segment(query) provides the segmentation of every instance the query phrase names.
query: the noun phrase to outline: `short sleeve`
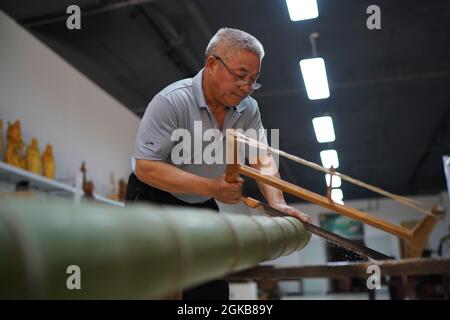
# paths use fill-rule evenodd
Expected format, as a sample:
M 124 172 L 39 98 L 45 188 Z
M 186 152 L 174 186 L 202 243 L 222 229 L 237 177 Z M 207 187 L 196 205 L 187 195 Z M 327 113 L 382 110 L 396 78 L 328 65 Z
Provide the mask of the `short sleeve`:
M 169 100 L 160 94 L 157 94 L 149 104 L 139 125 L 136 141 L 135 150 L 135 158 L 138 159 L 155 160 L 166 161 L 169 159 L 170 153 L 176 141 L 171 141 L 171 135 L 178 127 L 178 121 L 177 114 Z
M 249 132 L 249 129 L 253 129 L 257 132 L 257 137 L 255 137 L 259 142 L 267 145 L 268 144 L 265 130 L 261 120 L 261 116 L 260 113 L 259 108 L 256 101 L 254 100 L 253 99 L 253 104 L 249 109 L 250 114 L 249 115 L 247 123 L 245 128 L 246 132 Z
M 249 139 L 257 141 L 263 145 L 267 145 L 267 139 L 265 130 L 263 125 L 261 121 L 261 117 L 258 106 L 254 99 L 249 107 L 245 110 L 246 114 L 246 121 L 244 127 L 245 132 L 244 133 Z M 266 154 L 265 148 L 260 147 L 256 147 L 254 143 L 249 143 L 245 144 L 241 143 L 239 146 L 239 153 L 242 155 L 252 163 L 256 160 L 257 155 L 261 156 Z

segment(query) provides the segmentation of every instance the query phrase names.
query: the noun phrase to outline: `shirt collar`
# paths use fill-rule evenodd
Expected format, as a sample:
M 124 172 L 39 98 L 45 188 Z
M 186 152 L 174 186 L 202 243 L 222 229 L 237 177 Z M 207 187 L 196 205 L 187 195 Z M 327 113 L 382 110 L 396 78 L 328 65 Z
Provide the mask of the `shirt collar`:
M 207 108 L 202 85 L 203 74 L 204 68 L 202 68 L 193 78 L 193 90 L 194 98 L 198 107 L 201 108 Z

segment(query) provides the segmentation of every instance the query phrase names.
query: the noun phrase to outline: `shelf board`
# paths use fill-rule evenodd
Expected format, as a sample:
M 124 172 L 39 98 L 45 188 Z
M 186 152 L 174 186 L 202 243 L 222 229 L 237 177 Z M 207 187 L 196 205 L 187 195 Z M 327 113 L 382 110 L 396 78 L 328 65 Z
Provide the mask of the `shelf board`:
M 8 164 L 0 161 L 0 179 L 14 184 L 25 180 L 29 182 L 31 189 L 36 189 L 47 192 L 54 192 L 66 194 L 68 196 L 73 196 L 76 192 L 76 188 L 60 182 L 48 178 L 44 176 L 38 175 L 28 171 Z
M 73 198 L 77 191 L 75 187 L 66 184 L 28 171 L 8 164 L 4 162 L 0 161 L 0 180 L 14 184 L 14 185 L 21 181 L 28 181 L 30 185 L 30 189 L 35 189 L 45 192 L 49 192 L 63 196 Z M 118 206 L 125 206 L 122 202 L 115 201 L 94 193 L 94 197 L 97 201 L 107 203 Z M 82 190 L 80 194 L 85 194 Z

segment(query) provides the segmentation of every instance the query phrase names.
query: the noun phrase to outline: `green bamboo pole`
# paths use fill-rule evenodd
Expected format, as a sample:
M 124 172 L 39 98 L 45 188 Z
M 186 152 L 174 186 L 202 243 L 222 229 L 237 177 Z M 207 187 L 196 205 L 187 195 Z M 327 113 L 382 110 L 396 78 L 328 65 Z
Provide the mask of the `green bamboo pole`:
M 143 205 L 121 208 L 98 204 L 86 204 L 76 205 L 69 201 L 30 201 L 1 199 L 0 204 L 0 298 L 84 299 L 134 299 L 159 298 L 169 293 L 254 266 L 260 262 L 289 254 L 301 249 L 308 243 L 310 236 L 300 221 L 291 217 L 278 217 L 252 216 L 237 214 L 218 214 L 208 210 L 174 207 Z M 78 265 L 81 271 L 81 289 L 68 290 L 66 283 L 72 273 L 66 273 L 69 265 Z

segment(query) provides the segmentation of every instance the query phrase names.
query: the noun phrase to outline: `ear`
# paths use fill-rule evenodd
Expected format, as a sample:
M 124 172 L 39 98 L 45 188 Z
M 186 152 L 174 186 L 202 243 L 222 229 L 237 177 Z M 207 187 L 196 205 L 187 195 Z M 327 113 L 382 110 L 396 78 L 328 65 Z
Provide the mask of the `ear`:
M 205 68 L 208 72 L 215 71 L 216 67 L 217 69 L 218 61 L 214 57 L 210 56 L 207 57 L 205 64 Z

